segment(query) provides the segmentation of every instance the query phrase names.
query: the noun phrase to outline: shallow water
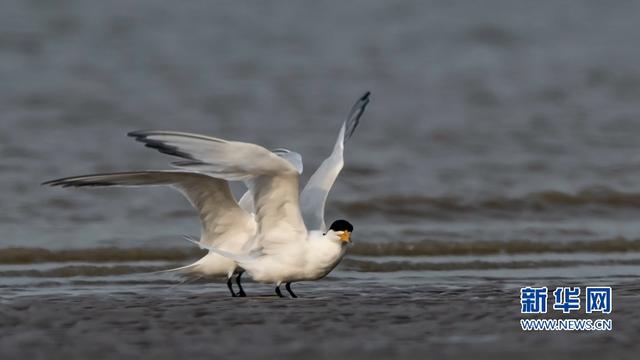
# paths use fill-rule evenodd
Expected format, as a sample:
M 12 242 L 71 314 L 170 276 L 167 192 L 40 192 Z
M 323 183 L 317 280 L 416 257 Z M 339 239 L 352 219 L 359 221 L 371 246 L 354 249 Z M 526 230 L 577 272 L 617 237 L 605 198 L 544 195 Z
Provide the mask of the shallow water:
M 142 147 L 124 134 L 141 128 L 199 132 L 299 151 L 305 159 L 304 182 L 331 149 L 336 134 L 353 101 L 365 91 L 372 91 L 372 101 L 346 151 L 346 166 L 330 195 L 327 219 L 346 218 L 355 225 L 354 247 L 331 277 L 316 284 L 300 284 L 300 288 L 339 297 L 338 286 L 372 298 L 358 305 L 366 308 L 373 302 L 393 302 L 394 287 L 410 297 L 418 285 L 470 289 L 464 294 L 474 297 L 479 284 L 510 283 L 514 288 L 532 284 L 628 284 L 640 273 L 640 146 L 640 49 L 635 45 L 640 22 L 639 3 L 490 1 L 486 2 L 407 1 L 400 4 L 374 0 L 324 3 L 280 1 L 247 5 L 204 1 L 28 1 L 8 0 L 0 13 L 0 155 L 0 280 L 3 293 L 11 304 L 30 303 L 32 293 L 56 303 L 71 295 L 89 303 L 117 289 L 137 294 L 111 297 L 104 307 L 158 301 L 180 281 L 167 276 L 143 274 L 188 263 L 201 253 L 181 240 L 182 234 L 198 234 L 199 224 L 187 201 L 170 189 L 53 189 L 39 186 L 45 180 L 84 173 L 167 168 L 171 159 Z M 427 318 L 416 327 L 432 326 L 430 350 L 442 343 L 463 344 L 524 341 L 531 350 L 549 338 L 511 338 L 507 331 L 480 335 L 478 328 L 444 336 L 434 334 L 448 322 L 473 324 L 476 315 L 452 316 L 431 324 Z M 201 295 L 223 307 L 224 285 L 178 285 L 175 296 Z M 387 340 L 378 332 L 383 354 L 404 355 L 401 339 Z M 377 352 L 375 342 L 339 345 L 340 352 L 364 346 L 363 356 Z M 498 305 L 477 316 L 486 320 L 504 310 Z M 630 326 L 613 337 L 636 336 L 639 328 Z M 401 320 L 393 313 L 376 324 L 382 327 Z M 342 334 L 346 337 L 368 325 L 364 320 Z M 408 349 L 419 349 L 420 340 L 409 335 Z M 568 345 L 577 354 L 585 343 L 582 339 Z M 289 356 L 304 347 L 292 340 Z M 628 315 L 637 320 L 638 307 L 627 307 Z M 312 314 L 324 305 L 302 305 Z M 364 284 L 375 282 L 375 292 L 366 290 Z M 272 290 L 253 283 L 265 295 Z M 631 285 L 626 295 L 638 294 Z M 415 297 L 434 295 L 426 290 Z M 349 308 L 351 297 L 340 303 Z
M 166 168 L 169 159 L 144 149 L 123 134 L 134 129 L 151 128 L 193 131 L 294 149 L 304 155 L 307 177 L 330 150 L 340 123 L 355 98 L 367 89 L 373 92 L 372 102 L 347 150 L 347 166 L 331 194 L 327 218 L 347 218 L 356 224 L 356 240 L 365 243 L 452 241 L 467 243 L 482 241 L 572 242 L 638 239 L 640 195 L 637 136 L 639 130 L 637 97 L 640 93 L 640 49 L 623 45 L 637 27 L 635 3 L 612 5 L 587 2 L 572 8 L 549 1 L 530 6 L 523 2 L 495 2 L 493 6 L 416 1 L 393 6 L 380 1 L 357 2 L 324 8 L 317 5 L 226 6 L 197 2 L 176 9 L 173 2 L 48 3 L 9 1 L 2 12 L 0 130 L 2 161 L 0 220 L 3 246 L 58 248 L 109 246 L 180 246 L 177 235 L 198 232 L 197 222 L 186 201 L 170 190 L 63 190 L 38 187 L 39 182 L 61 176 L 102 171 Z

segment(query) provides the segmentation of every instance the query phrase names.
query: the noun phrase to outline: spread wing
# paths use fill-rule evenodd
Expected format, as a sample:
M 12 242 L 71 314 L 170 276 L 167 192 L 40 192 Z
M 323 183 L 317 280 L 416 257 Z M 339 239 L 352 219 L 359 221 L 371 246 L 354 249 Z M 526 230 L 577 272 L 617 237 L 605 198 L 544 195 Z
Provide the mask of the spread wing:
M 161 152 L 187 159 L 173 164 L 186 169 L 201 171 L 215 177 L 231 181 L 244 181 L 252 195 L 256 221 L 258 226 L 258 241 L 264 253 L 275 253 L 281 247 L 296 241 L 305 241 L 307 232 L 299 209 L 298 169 L 288 161 L 260 146 L 248 143 L 231 141 L 196 134 L 161 131 L 137 131 L 129 134 L 148 147 L 156 149 Z
M 201 244 L 218 246 L 227 241 L 247 241 L 255 234 L 256 226 L 252 216 L 240 208 L 233 197 L 227 181 L 198 173 L 182 171 L 140 171 L 138 172 L 128 172 L 97 174 L 70 177 L 48 181 L 42 184 L 45 185 L 67 187 L 144 186 L 157 186 L 161 185 L 170 186 L 180 191 L 190 202 L 199 213 L 202 229 Z
M 305 223 L 309 230 L 326 230 L 326 226 L 324 218 L 325 205 L 328 194 L 332 187 L 344 164 L 343 154 L 345 142 L 352 136 L 367 105 L 368 105 L 370 92 L 366 92 L 363 96 L 359 98 L 353 106 L 346 120 L 342 125 L 332 152 L 330 156 L 324 160 L 317 170 L 311 177 L 302 191 L 300 197 L 300 203 L 302 215 Z
M 297 169 L 297 170 L 300 175 L 303 171 L 303 165 L 302 158 L 300 154 L 283 148 L 280 148 L 272 150 L 273 153 L 286 160 Z M 241 208 L 250 213 L 255 213 L 253 202 L 253 197 L 251 191 L 247 190 L 243 195 L 238 202 Z

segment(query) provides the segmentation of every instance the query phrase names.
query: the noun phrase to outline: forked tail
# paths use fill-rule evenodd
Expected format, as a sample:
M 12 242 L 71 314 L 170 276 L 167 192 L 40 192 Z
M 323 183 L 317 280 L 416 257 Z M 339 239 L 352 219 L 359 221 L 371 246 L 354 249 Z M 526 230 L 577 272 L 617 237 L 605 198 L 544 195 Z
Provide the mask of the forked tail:
M 210 251 L 240 263 L 240 262 L 244 262 L 248 261 L 252 259 L 252 257 L 248 255 L 243 255 L 231 253 L 217 248 L 209 245 L 204 244 L 195 239 L 191 236 L 185 235 L 182 237 L 187 241 L 192 243 L 196 245 L 200 248 Z

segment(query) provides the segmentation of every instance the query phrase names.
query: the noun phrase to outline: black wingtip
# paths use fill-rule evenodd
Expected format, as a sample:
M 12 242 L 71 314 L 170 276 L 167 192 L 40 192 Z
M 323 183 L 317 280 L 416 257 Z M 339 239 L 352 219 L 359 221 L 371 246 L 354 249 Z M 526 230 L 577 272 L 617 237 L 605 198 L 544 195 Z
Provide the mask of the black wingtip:
M 199 161 L 195 160 L 193 161 L 179 161 L 171 162 L 172 167 L 173 166 L 180 167 L 190 167 L 205 166 L 209 164 Z
M 144 130 L 135 130 L 137 131 L 132 131 L 127 133 L 127 136 L 135 138 L 137 140 L 138 140 L 147 136 L 148 131 Z
M 136 140 L 144 143 L 146 147 L 154 149 L 162 153 L 174 156 L 191 160 L 196 160 L 192 155 L 181 151 L 176 147 L 165 144 L 159 141 L 152 140 L 145 138 L 137 138 Z
M 345 136 L 345 141 L 351 138 L 355 131 L 359 123 L 361 117 L 370 101 L 371 91 L 366 91 L 356 102 L 353 106 L 349 114 L 347 122 L 347 126 Z
M 54 180 L 46 181 L 41 183 L 40 185 L 43 186 L 57 187 L 61 187 L 66 188 L 74 185 L 70 182 L 66 181 L 63 179 L 56 179 Z
M 57 179 L 56 179 L 45 181 L 40 184 L 42 186 L 49 186 L 53 187 L 58 186 L 66 187 L 65 184 L 67 184 L 67 180 L 70 178 L 59 178 Z
M 116 183 L 107 181 L 89 181 L 73 178 L 64 178 L 60 179 L 52 180 L 41 183 L 41 185 L 46 186 L 67 188 L 72 187 L 101 187 L 117 185 Z

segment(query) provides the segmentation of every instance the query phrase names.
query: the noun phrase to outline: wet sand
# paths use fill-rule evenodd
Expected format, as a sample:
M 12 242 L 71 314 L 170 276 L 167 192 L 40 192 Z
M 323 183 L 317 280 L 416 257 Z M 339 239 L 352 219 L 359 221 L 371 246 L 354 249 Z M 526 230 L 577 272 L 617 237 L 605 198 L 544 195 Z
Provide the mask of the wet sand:
M 305 359 L 341 358 L 358 359 L 383 358 L 505 358 L 534 359 L 559 356 L 585 359 L 632 358 L 640 351 L 639 337 L 640 333 L 640 285 L 635 281 L 623 281 L 614 286 L 613 332 L 555 332 L 525 333 L 520 328 L 518 288 L 512 281 L 501 279 L 477 281 L 467 285 L 457 282 L 391 282 L 384 280 L 333 279 L 313 284 L 306 283 L 293 286 L 301 297 L 297 299 L 271 297 L 269 287 L 248 283 L 249 298 L 229 298 L 223 285 L 138 285 L 125 283 L 102 288 L 89 285 L 64 289 L 31 290 L 31 295 L 3 296 L 0 308 L 0 357 L 4 359 L 20 358 L 39 359 L 88 359 L 140 358 L 161 359 L 192 358 L 256 358 Z M 584 312 L 570 317 L 585 317 Z

